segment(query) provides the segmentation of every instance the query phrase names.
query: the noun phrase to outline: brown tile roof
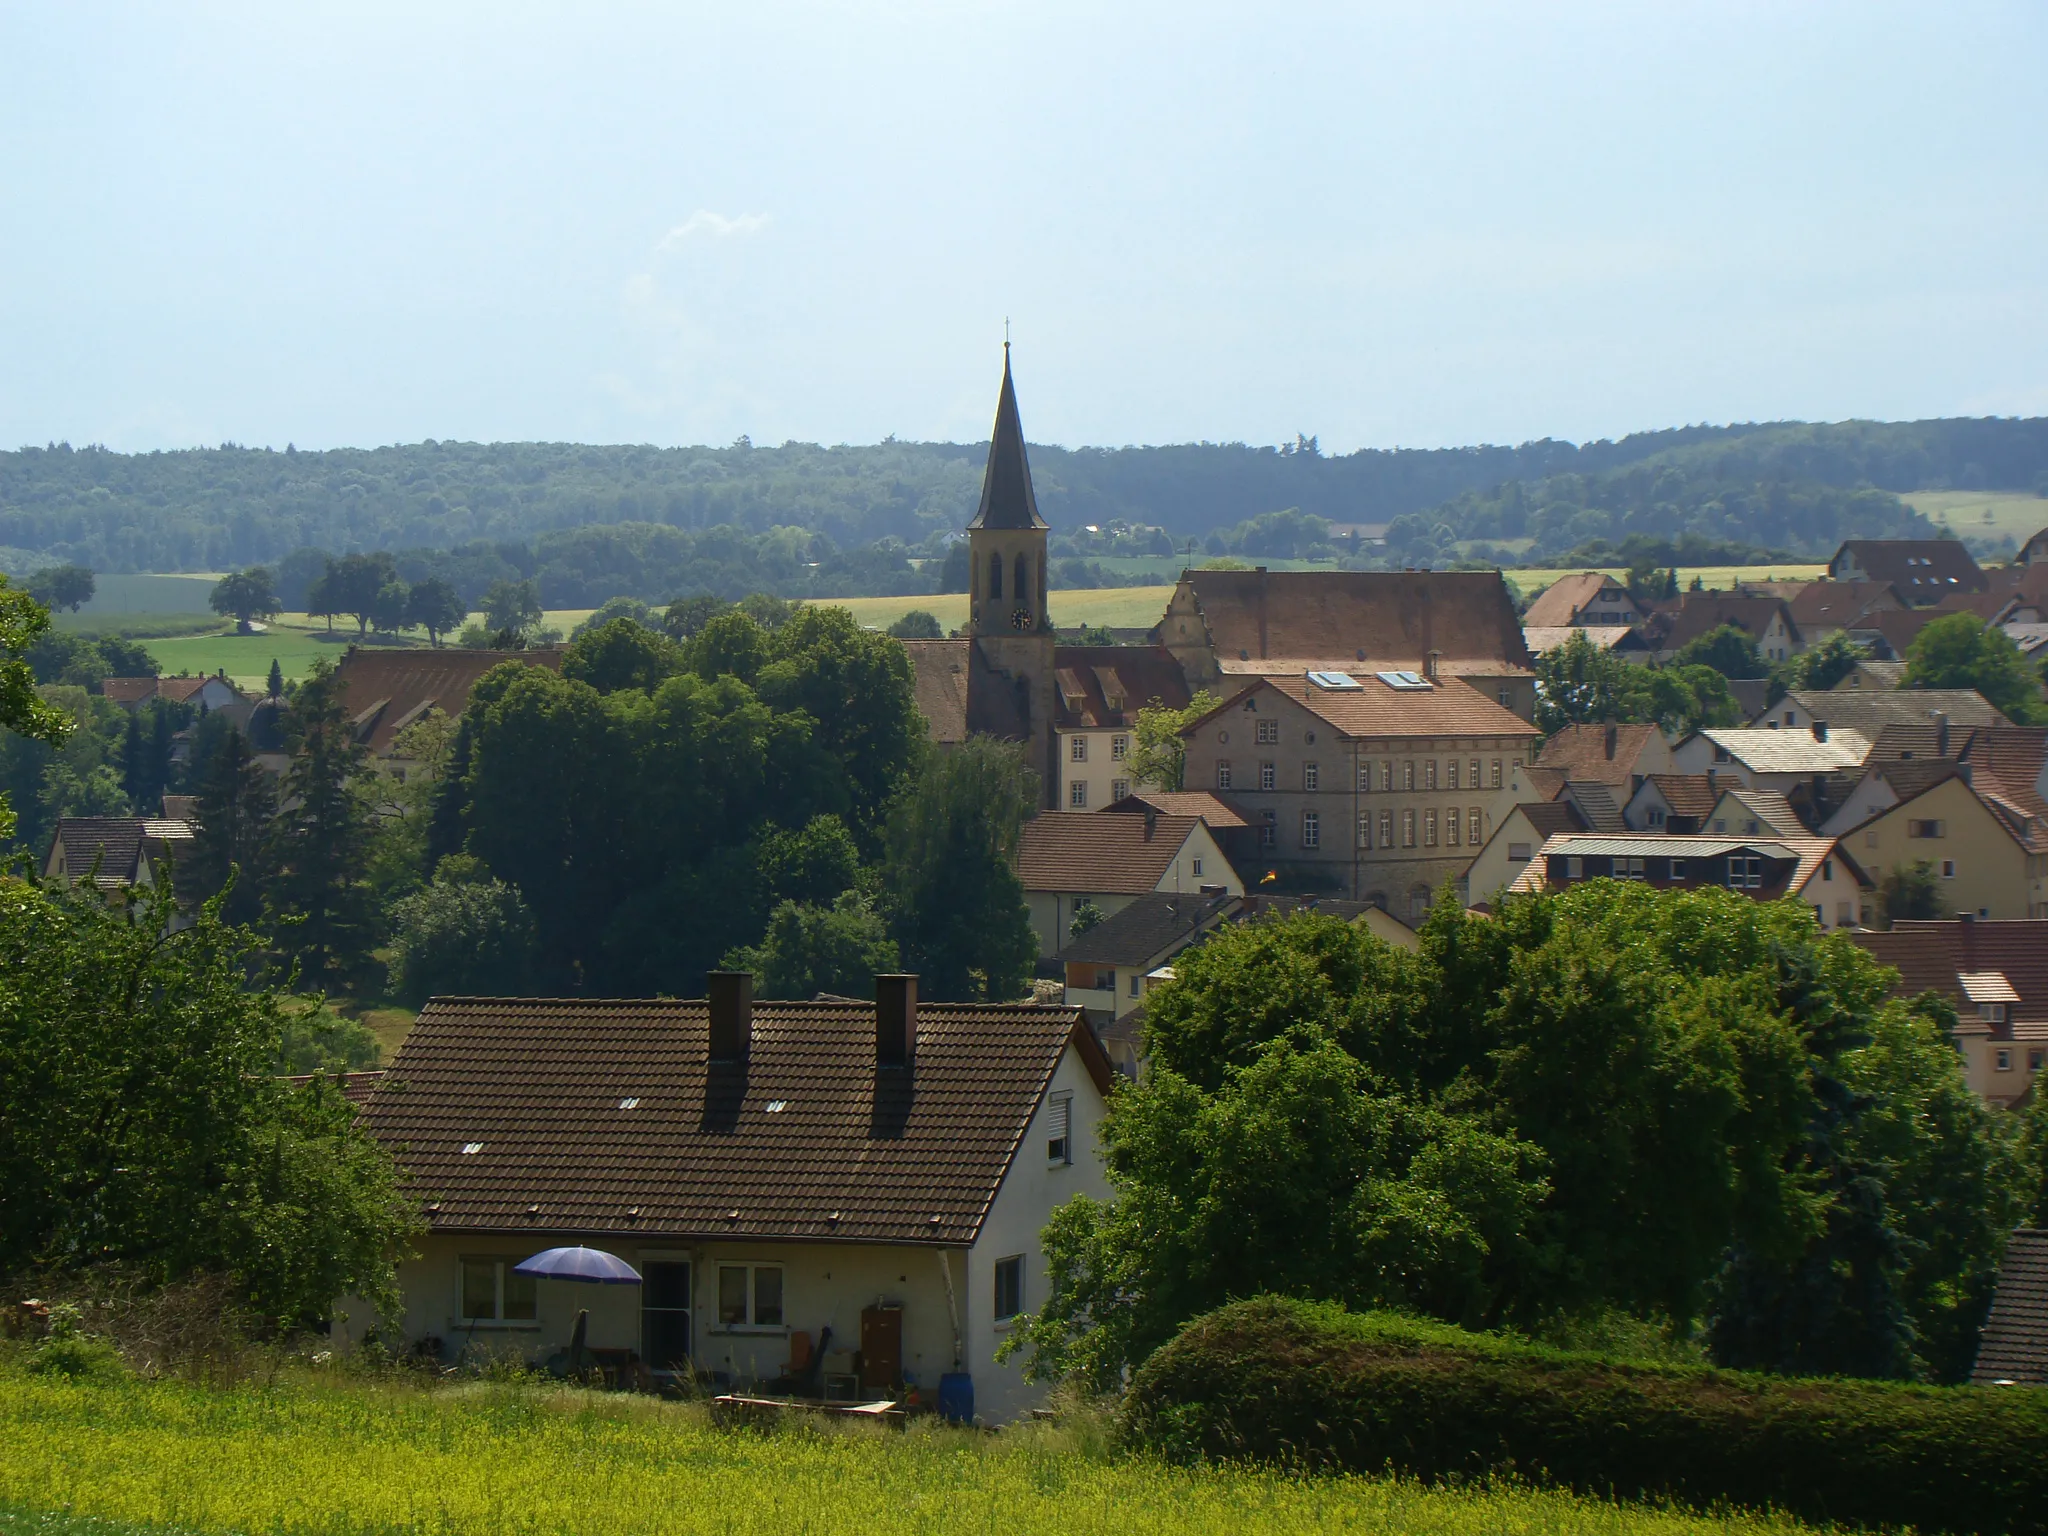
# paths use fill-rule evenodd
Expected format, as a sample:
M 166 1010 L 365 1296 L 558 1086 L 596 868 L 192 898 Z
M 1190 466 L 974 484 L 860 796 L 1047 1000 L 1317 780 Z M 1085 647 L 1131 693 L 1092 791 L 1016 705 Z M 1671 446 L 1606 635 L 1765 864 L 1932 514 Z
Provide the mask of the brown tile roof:
M 1903 601 L 1888 582 L 1878 581 L 1841 582 L 1818 580 L 1802 584 L 1786 599 L 1794 621 L 1802 628 L 1829 629 L 1845 628 L 1874 608 L 1903 606 Z
M 1458 677 L 1443 677 L 1427 689 L 1396 689 L 1372 672 L 1354 669 L 1349 675 L 1362 686 L 1356 689 L 1324 689 L 1298 674 L 1268 676 L 1238 691 L 1211 713 L 1187 727 L 1191 732 L 1210 718 L 1242 708 L 1246 696 L 1267 688 L 1296 702 L 1343 735 L 1354 738 L 1389 738 L 1438 736 L 1540 738 L 1541 732 Z
M 1724 625 L 1733 625 L 1760 639 L 1775 617 L 1782 615 L 1795 641 L 1799 634 L 1789 609 L 1780 598 L 1719 592 L 1690 592 L 1683 594 L 1678 609 L 1663 616 L 1657 643 L 1659 650 L 1676 650 Z
M 1389 669 L 1419 669 L 1433 648 L 1446 662 L 1482 662 L 1524 669 L 1532 665 L 1512 601 L 1498 572 L 1289 572 L 1196 570 L 1182 575 L 1201 613 L 1219 661 L 1297 658 Z
M 1633 724 L 1617 725 L 1575 724 L 1566 726 L 1545 742 L 1536 762 L 1542 767 L 1564 769 L 1572 780 L 1598 781 L 1618 786 L 1630 784 L 1642 753 L 1655 741 L 1662 742 L 1661 732 L 1655 724 Z
M 1574 780 L 1568 782 L 1561 798 L 1569 801 L 1592 830 L 1622 833 L 1629 831 L 1623 812 L 1626 796 L 1617 793 L 1617 787 L 1597 780 Z
M 1787 700 L 1814 719 L 1828 723 L 1831 728 L 1850 728 L 1875 741 L 1886 726 L 1929 724 L 1937 713 L 1946 714 L 1952 727 L 2005 725 L 2008 718 L 1972 689 L 1902 689 L 1842 694 L 1832 691 L 1792 690 L 1772 710 L 1782 709 Z
M 1536 833 L 1546 838 L 1561 834 L 1590 830 L 1590 824 L 1572 801 L 1560 798 L 1552 801 L 1520 804 L 1512 809 L 1520 812 Z
M 1703 774 L 1653 774 L 1648 776 L 1648 783 L 1655 785 L 1671 814 L 1703 818 L 1707 816 L 1719 798 L 1722 789 L 1710 776 Z
M 1070 942 L 1057 956 L 1060 961 L 1120 966 L 1152 965 L 1192 943 L 1198 935 L 1224 921 L 1241 905 L 1243 898 L 1228 896 L 1215 897 L 1163 893 L 1139 897 Z
M 1603 651 L 1635 653 L 1648 651 L 1650 647 L 1642 637 L 1642 631 L 1635 626 L 1615 624 L 1553 627 L 1528 625 L 1523 630 L 1526 645 L 1534 656 L 1541 656 L 1566 644 L 1575 635 L 1584 635 L 1593 646 Z
M 357 736 L 375 755 L 390 755 L 397 734 L 436 707 L 451 718 L 459 717 L 476 682 L 494 666 L 508 661 L 560 671 L 562 652 L 554 647 L 519 651 L 493 651 L 458 648 L 350 648 L 335 670 L 344 710 L 354 721 Z
M 1858 663 L 1855 669 L 1837 682 L 1831 692 L 1864 691 L 1866 687 L 1879 689 L 1896 688 L 1902 684 L 1906 663 L 1899 661 L 1882 661 L 1866 660 Z
M 912 663 L 915 702 L 930 731 L 931 739 L 943 745 L 955 745 L 973 735 L 986 735 L 1008 740 L 1024 740 L 1031 734 L 1013 684 L 988 668 L 976 642 L 968 638 L 902 641 Z
M 1103 809 L 1112 812 L 1141 812 L 1148 807 L 1162 814 L 1199 817 L 1211 830 L 1247 828 L 1252 824 L 1241 811 L 1211 792 L 1139 790 Z
M 1536 597 L 1521 616 L 1524 628 L 1557 628 L 1576 626 L 1581 610 L 1591 603 L 1603 589 L 1622 585 L 1603 573 L 1591 571 L 1561 576 Z M 1633 612 L 1635 605 L 1631 600 L 1627 606 Z M 1602 628 L 1623 626 L 1595 626 Z
M 2048 1230 L 2022 1228 L 2010 1234 L 1999 1272 L 1992 1305 L 1982 1333 L 1971 1381 L 1979 1385 L 2001 1382 L 2048 1384 Z
M 1529 792 L 1546 801 L 1554 801 L 1563 794 L 1569 783 L 1569 775 L 1562 769 L 1545 768 L 1531 763 L 1520 770 L 1523 781 Z
M 1547 879 L 1547 859 L 1559 856 L 1713 858 L 1735 850 L 1750 850 L 1772 860 L 1787 861 L 1785 874 L 1743 893 L 1757 900 L 1773 900 L 1794 892 L 1812 878 L 1831 855 L 1839 858 L 1855 874 L 1860 888 L 1869 889 L 1872 883 L 1836 838 L 1773 835 L 1685 834 L 1638 832 L 1619 834 L 1593 833 L 1552 835 L 1508 889 L 1519 892 L 1544 889 Z
M 2002 974 L 2019 996 L 2003 1026 L 1991 1025 L 1994 1037 L 2012 1039 L 2014 1026 L 2048 1026 L 2048 919 L 1900 920 L 1888 931 L 1857 932 L 1852 937 L 1877 960 L 1901 973 L 1892 994 L 1908 998 L 1930 990 L 1948 997 L 1968 1023 L 1976 1018 L 1976 1007 L 1963 990 L 1961 975 L 1994 972 Z
M 755 1002 L 750 1060 L 744 1068 L 709 1064 L 707 1003 L 697 1000 L 624 1001 L 442 998 L 423 1010 L 363 1113 L 373 1133 L 398 1158 L 436 1231 L 560 1230 L 701 1238 L 785 1238 L 955 1244 L 972 1243 L 1063 1053 L 1071 1044 L 1106 1093 L 1110 1069 L 1077 1007 L 919 1004 L 913 1072 L 877 1072 L 873 1005 L 853 1002 Z
M 1050 891 L 1083 894 L 1147 894 L 1155 891 L 1187 840 L 1202 823 L 1196 816 L 1045 812 L 1024 823 L 1016 862 L 1020 880 L 1026 891 Z
M 1856 564 L 1870 579 L 1892 584 L 1904 599 L 1912 603 L 1929 603 L 1955 589 L 1981 590 L 1988 584 L 1985 576 L 1960 540 L 1846 540 L 1829 562 L 1831 570 L 1846 554 L 1853 554 Z
M 100 862 L 95 884 L 100 889 L 118 889 L 132 885 L 138 877 L 144 854 L 161 861 L 172 843 L 188 843 L 194 833 L 190 824 L 184 820 L 132 817 L 67 817 L 58 819 L 43 864 L 48 871 L 58 848 L 63 848 L 65 872 L 71 879 L 85 876 L 96 856 Z
M 152 677 L 108 677 L 101 684 L 103 697 L 118 704 L 127 705 L 137 704 L 157 696 L 157 678 Z
M 1901 660 L 1921 629 L 1939 615 L 1927 609 L 1904 609 L 1870 613 L 1859 618 L 1850 630 L 1854 637 L 1876 636 Z
M 1134 721 L 1139 709 L 1156 702 L 1175 709 L 1186 707 L 1190 694 L 1180 663 L 1162 646 L 1099 647 L 1059 646 L 1055 649 L 1055 719 L 1058 727 L 1067 729 L 1126 725 Z

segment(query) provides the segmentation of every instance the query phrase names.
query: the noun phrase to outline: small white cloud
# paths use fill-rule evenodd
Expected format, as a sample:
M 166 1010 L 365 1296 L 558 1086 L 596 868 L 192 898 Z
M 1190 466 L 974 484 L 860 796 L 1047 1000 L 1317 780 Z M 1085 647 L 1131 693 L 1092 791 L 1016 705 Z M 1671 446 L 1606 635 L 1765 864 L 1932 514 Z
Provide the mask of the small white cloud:
M 770 218 L 766 214 L 747 213 L 731 217 L 707 210 L 698 210 L 681 224 L 668 231 L 656 245 L 657 254 L 671 254 L 699 236 L 722 240 L 735 236 L 747 236 L 757 233 L 768 224 Z

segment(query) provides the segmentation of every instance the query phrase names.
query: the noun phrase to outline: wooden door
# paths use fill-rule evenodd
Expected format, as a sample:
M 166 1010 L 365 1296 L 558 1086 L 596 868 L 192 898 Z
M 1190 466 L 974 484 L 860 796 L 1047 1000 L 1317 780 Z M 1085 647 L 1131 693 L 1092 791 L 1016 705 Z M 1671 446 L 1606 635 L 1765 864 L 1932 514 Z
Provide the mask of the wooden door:
M 860 1383 L 863 1394 L 884 1394 L 892 1392 L 901 1378 L 902 1344 L 902 1308 L 898 1306 L 870 1306 L 861 1313 L 861 1358 Z

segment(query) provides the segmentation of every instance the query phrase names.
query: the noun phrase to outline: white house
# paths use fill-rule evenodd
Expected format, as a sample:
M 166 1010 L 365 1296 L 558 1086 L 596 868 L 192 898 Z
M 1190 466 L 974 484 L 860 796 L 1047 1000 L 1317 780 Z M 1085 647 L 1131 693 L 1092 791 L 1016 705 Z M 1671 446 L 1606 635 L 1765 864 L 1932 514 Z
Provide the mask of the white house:
M 1871 741 L 1860 733 L 1817 725 L 1807 731 L 1754 728 L 1710 729 L 1693 732 L 1672 749 L 1677 771 L 1684 774 L 1714 774 L 1739 781 L 1744 787 L 1785 791 L 1813 777 L 1860 766 L 1870 754 Z
M 1244 885 L 1202 817 L 1158 813 L 1150 808 L 1089 815 L 1038 815 L 1023 826 L 1016 864 L 1042 959 L 1054 955 L 1068 943 L 1075 908 L 1085 901 L 1110 916 L 1140 896 L 1158 893 L 1192 896 L 1208 893 L 1242 895 Z
M 1079 1194 L 1108 1195 L 1096 1148 L 1112 1070 L 1078 1008 L 919 1003 L 915 977 L 877 977 L 877 1001 L 753 1002 L 748 975 L 718 973 L 709 1000 L 440 999 L 429 1004 L 362 1110 L 371 1132 L 397 1156 L 429 1228 L 399 1272 L 404 1314 L 383 1324 L 438 1359 L 504 1354 L 539 1363 L 565 1350 L 578 1310 L 588 1310 L 588 1346 L 623 1374 L 694 1378 L 716 1390 L 768 1388 L 846 1399 L 916 1391 L 930 1404 L 946 1374 L 970 1376 L 978 1418 L 999 1423 L 1024 1415 L 1043 1395 L 996 1352 L 1020 1316 L 1043 1304 L 1047 1276 L 1038 1236 L 1055 1206 Z M 642 1273 L 640 1286 L 602 1286 L 520 1277 L 515 1266 L 541 1249 L 581 1244 L 618 1254 Z

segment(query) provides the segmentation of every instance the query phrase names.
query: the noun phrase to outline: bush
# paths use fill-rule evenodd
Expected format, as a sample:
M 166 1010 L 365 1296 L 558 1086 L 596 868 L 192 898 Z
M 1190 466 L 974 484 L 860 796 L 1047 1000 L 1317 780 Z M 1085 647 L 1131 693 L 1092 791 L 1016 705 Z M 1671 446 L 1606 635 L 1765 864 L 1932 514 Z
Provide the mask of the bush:
M 498 880 L 464 878 L 445 861 L 432 886 L 395 904 L 390 975 L 392 993 L 411 1006 L 418 1006 L 434 995 L 519 995 L 529 982 L 534 940 L 534 922 L 518 890 Z
M 1197 1320 L 1138 1368 L 1125 1404 L 1123 1432 L 1131 1442 L 1178 1459 L 1253 1459 L 1372 1474 L 1390 1472 L 1432 1480 L 1514 1474 L 1602 1496 L 1777 1508 L 1810 1520 L 1979 1533 L 2048 1532 L 2048 1391 L 2025 1387 L 1936 1388 L 1836 1379 L 1789 1379 L 1685 1367 L 1621 1363 L 1385 1314 L 1351 1314 L 1334 1307 L 1263 1298 L 1228 1306 Z

